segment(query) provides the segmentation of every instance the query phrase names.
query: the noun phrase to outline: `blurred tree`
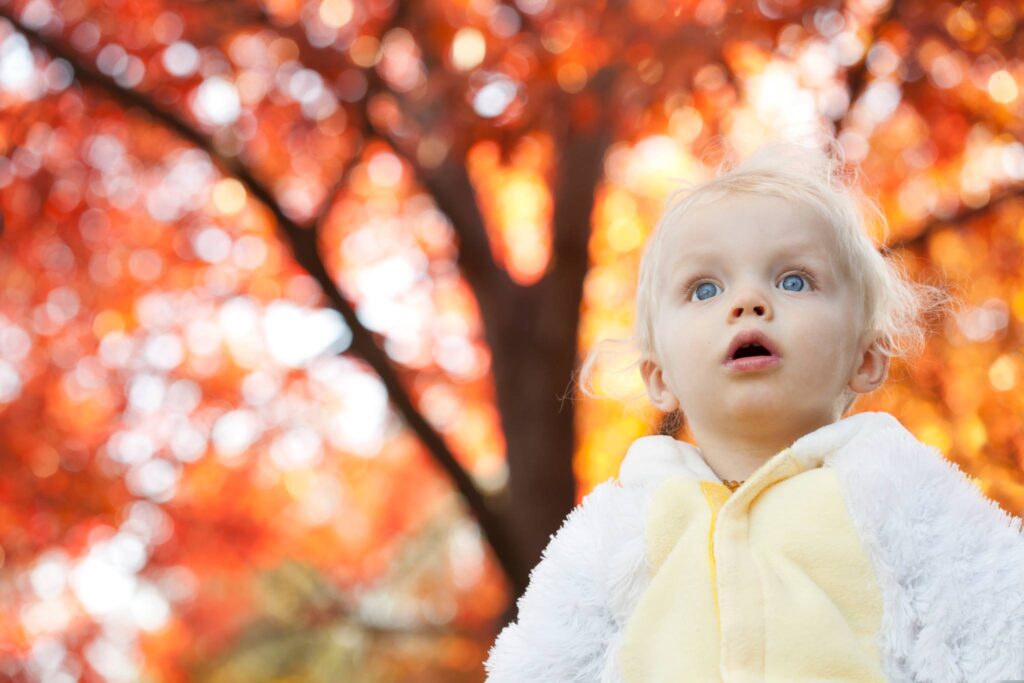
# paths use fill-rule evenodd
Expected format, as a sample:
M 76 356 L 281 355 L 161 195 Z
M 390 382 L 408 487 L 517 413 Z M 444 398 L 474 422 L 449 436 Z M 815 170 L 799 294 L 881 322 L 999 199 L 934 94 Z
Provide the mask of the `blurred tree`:
M 648 428 L 645 420 L 599 403 L 566 401 L 579 358 L 598 336 L 628 330 L 632 282 L 640 249 L 674 176 L 695 176 L 723 152 L 707 143 L 723 138 L 739 153 L 774 134 L 831 126 L 870 179 L 894 228 L 890 247 L 908 256 L 915 273 L 951 272 L 979 304 L 954 321 L 901 383 L 872 399 L 954 457 L 1004 506 L 1021 509 L 1018 325 L 1024 317 L 1019 262 L 1024 147 L 1021 142 L 1019 6 L 1012 3 L 851 2 L 642 0 L 638 2 L 269 0 L 131 4 L 116 0 L 27 1 L 0 6 L 1 184 L 7 222 L 0 383 L 7 405 L 0 419 L 10 464 L 0 482 L 0 535 L 7 571 L 22 578 L 4 591 L 0 647 L 10 648 L 12 677 L 29 649 L 54 667 L 115 678 L 136 666 L 155 676 L 219 680 L 319 680 L 350 668 L 380 680 L 479 679 L 479 659 L 514 607 L 543 548 L 575 501 L 614 470 L 626 444 Z M 505 595 L 484 572 L 456 507 L 437 511 L 449 486 L 457 491 L 511 585 Z M 95 625 L 116 614 L 144 630 L 145 666 L 117 653 L 120 634 Z M 385 592 L 415 598 L 412 619 L 387 599 L 351 598 L 376 580 Z M 432 552 L 398 543 L 441 520 Z M 421 674 L 408 662 L 432 658 L 450 668 Z M 382 417 L 384 392 L 408 431 Z M 419 453 L 427 453 L 448 481 L 434 479 Z

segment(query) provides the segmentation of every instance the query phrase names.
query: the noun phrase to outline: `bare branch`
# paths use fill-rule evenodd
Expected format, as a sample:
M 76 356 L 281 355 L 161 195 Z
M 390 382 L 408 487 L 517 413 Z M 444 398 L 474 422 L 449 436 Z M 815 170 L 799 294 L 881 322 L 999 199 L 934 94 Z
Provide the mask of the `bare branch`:
M 594 193 L 603 176 L 605 153 L 611 142 L 612 128 L 611 114 L 602 113 L 619 72 L 618 66 L 608 66 L 599 71 L 591 81 L 583 95 L 571 104 L 577 108 L 577 115 L 569 118 L 561 146 L 562 151 L 559 172 L 553 192 L 555 196 L 553 250 L 561 259 L 554 265 L 555 270 L 569 261 L 582 260 L 585 268 L 591 231 L 589 223 L 594 203 Z
M 888 250 L 893 251 L 903 249 L 915 249 L 924 244 L 931 235 L 939 228 L 943 226 L 950 226 L 963 227 L 975 220 L 989 214 L 1004 204 L 1024 197 L 1024 184 L 1016 184 L 1004 188 L 1002 192 L 982 206 L 965 208 L 949 218 L 935 218 L 923 224 L 921 228 L 911 237 L 905 238 L 888 245 Z
M 409 164 L 421 185 L 430 193 L 435 203 L 449 220 L 458 238 L 457 262 L 463 274 L 478 299 L 488 335 L 493 335 L 496 328 L 492 315 L 503 307 L 504 295 L 516 285 L 494 259 L 484 218 L 477 201 L 474 189 L 463 160 L 449 153 L 438 167 L 428 168 L 421 163 L 416 149 L 406 144 L 384 126 L 373 120 L 370 108 L 376 97 L 385 96 L 400 99 L 373 67 L 362 71 L 367 79 L 367 91 L 357 107 L 364 138 L 377 137 L 387 142 L 394 152 Z M 299 45 L 300 53 L 319 62 L 336 58 L 333 50 L 312 46 L 301 29 L 289 30 L 288 37 Z M 381 38 L 394 28 L 408 24 L 412 2 L 399 1 L 386 25 L 381 28 Z M 277 31 L 281 30 L 262 9 L 251 9 L 243 15 L 245 21 Z M 437 69 L 440 62 L 427 46 L 423 45 L 425 57 L 429 70 Z M 336 184 L 321 209 L 321 218 L 329 211 L 333 195 L 341 185 Z M 489 336 L 487 341 L 493 348 L 493 339 Z M 219 0 L 213 0 L 212 5 L 220 5 Z
M 280 36 L 291 40 L 298 49 L 298 61 L 306 67 L 316 70 L 327 82 L 331 79 L 327 76 L 345 68 L 362 69 L 358 65 L 354 64 L 346 51 L 341 51 L 327 47 L 316 47 L 309 42 L 307 33 L 301 23 L 297 24 L 284 25 L 277 23 L 260 2 L 250 4 L 233 0 L 204 0 L 194 4 L 217 14 L 230 22 L 230 26 L 244 27 L 250 25 L 257 28 L 269 29 Z
M 883 15 L 879 17 L 873 27 L 871 36 L 864 50 L 864 56 L 849 73 L 847 80 L 847 88 L 849 104 L 845 114 L 836 128 L 836 138 L 849 122 L 855 104 L 860 98 L 866 89 L 868 81 L 867 77 L 868 73 L 867 56 L 871 48 L 877 43 L 882 30 L 891 21 L 895 18 L 898 8 L 898 0 L 891 0 L 890 4 Z
M 458 264 L 484 309 L 494 303 L 501 289 L 516 286 L 505 271 L 494 260 L 484 218 L 477 202 L 474 188 L 464 162 L 450 154 L 435 168 L 429 169 L 420 164 L 414 152 L 406 149 L 393 135 L 379 126 L 371 123 L 374 132 L 389 143 L 393 149 L 411 165 L 421 185 L 428 189 L 438 207 L 450 221 L 458 238 Z
M 420 162 L 416 150 L 408 147 L 388 130 L 374 122 L 365 108 L 374 96 L 385 95 L 396 96 L 375 70 L 368 73 L 368 92 L 363 104 L 367 123 L 377 136 L 385 140 L 413 169 L 419 182 L 431 193 L 435 203 L 448 218 L 459 240 L 458 263 L 484 308 L 493 305 L 503 289 L 514 287 L 514 283 L 493 258 L 485 221 L 464 161 L 449 152 L 437 167 L 428 168 Z M 430 52 L 429 46 L 423 45 L 424 55 L 429 71 L 439 68 L 439 60 Z
M 236 178 L 271 211 L 291 248 L 296 261 L 318 282 L 331 304 L 342 316 L 352 333 L 351 351 L 361 357 L 377 372 L 397 409 L 436 461 L 449 475 L 471 511 L 477 518 L 485 535 L 506 572 L 511 573 L 516 552 L 503 525 L 469 475 L 457 461 L 442 438 L 417 409 L 401 383 L 387 356 L 357 317 L 352 306 L 340 291 L 328 272 L 319 254 L 315 231 L 302 228 L 288 217 L 267 187 L 255 178 L 248 168 L 238 160 L 221 154 L 208 136 L 195 129 L 176 114 L 160 106 L 144 94 L 124 88 L 94 68 L 76 52 L 22 24 L 8 8 L 1 8 L 0 14 L 30 40 L 71 64 L 79 83 L 95 87 L 128 108 L 135 107 L 205 152 L 223 172 Z

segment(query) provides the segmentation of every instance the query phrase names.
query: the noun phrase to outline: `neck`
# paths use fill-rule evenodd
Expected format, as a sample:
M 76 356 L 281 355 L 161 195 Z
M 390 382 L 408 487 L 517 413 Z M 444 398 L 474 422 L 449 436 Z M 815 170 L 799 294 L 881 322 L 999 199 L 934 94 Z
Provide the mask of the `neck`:
M 789 446 L 800 437 L 824 425 L 824 423 L 808 425 L 796 426 L 770 433 L 747 434 L 733 429 L 719 430 L 700 430 L 697 426 L 692 426 L 693 435 L 703 458 L 714 473 L 722 480 L 744 481 L 769 459 Z

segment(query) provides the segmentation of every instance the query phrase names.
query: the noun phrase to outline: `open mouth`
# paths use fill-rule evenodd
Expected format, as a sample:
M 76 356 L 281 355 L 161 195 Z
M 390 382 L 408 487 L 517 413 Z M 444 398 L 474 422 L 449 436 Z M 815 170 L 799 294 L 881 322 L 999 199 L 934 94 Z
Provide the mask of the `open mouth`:
M 743 358 L 761 356 L 766 356 L 770 357 L 774 355 L 767 349 L 759 344 L 758 343 L 741 346 L 732 357 L 732 360 Z
M 773 367 L 781 362 L 781 358 L 759 343 L 750 343 L 739 347 L 736 351 L 725 363 L 726 368 L 733 372 L 742 372 L 755 371 Z
M 748 328 L 738 332 L 733 338 L 724 356 L 723 364 L 732 371 L 751 370 L 770 367 L 779 364 L 781 357 L 780 348 L 774 340 L 763 331 L 755 328 Z

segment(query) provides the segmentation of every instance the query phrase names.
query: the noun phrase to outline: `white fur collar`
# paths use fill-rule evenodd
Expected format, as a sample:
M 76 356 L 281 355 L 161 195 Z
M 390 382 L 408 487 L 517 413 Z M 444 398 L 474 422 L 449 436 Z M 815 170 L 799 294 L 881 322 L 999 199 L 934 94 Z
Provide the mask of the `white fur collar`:
M 699 449 L 687 442 L 665 435 L 653 435 L 637 438 L 629 448 L 620 466 L 618 479 L 623 485 L 632 486 L 663 481 L 668 477 L 685 474 L 702 481 L 721 482 L 706 463 Z M 791 455 L 805 462 L 808 470 L 831 459 L 860 432 L 873 433 L 902 426 L 894 416 L 885 412 L 864 412 L 851 415 L 819 428 L 800 437 L 787 449 Z

